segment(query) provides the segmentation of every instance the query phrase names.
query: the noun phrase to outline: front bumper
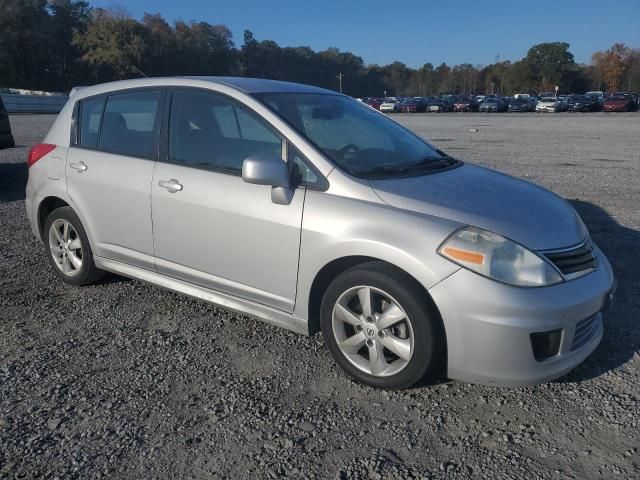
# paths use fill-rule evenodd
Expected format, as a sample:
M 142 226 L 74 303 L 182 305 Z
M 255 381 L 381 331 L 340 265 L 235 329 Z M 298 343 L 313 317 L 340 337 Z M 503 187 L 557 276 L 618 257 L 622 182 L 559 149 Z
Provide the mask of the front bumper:
M 593 107 L 580 105 L 581 106 L 569 106 L 568 109 L 571 112 L 589 112 L 593 109 L 591 108 Z
M 602 313 L 608 305 L 615 288 L 614 275 L 607 259 L 598 248 L 593 247 L 599 263 L 596 270 L 577 279 L 548 287 L 530 288 L 515 287 L 487 279 L 465 269 L 461 269 L 434 287 L 429 291 L 442 316 L 447 338 L 448 364 L 448 377 L 466 382 L 517 387 L 540 384 L 564 375 L 586 359 L 598 345 L 602 337 Z M 563 331 L 558 354 L 541 361 L 535 359 L 531 334 L 559 330 Z M 581 338 L 578 345 L 573 342 L 577 323 L 591 318 L 592 329 L 587 339 Z

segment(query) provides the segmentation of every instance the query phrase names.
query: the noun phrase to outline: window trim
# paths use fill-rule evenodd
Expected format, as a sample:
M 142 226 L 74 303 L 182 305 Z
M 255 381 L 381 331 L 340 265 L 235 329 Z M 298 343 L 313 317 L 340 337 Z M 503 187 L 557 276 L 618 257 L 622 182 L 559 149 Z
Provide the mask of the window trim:
M 174 161 L 169 158 L 169 125 L 171 117 L 171 113 L 173 94 L 179 91 L 192 91 L 216 95 L 228 99 L 232 103 L 239 104 L 258 118 L 268 126 L 281 140 L 282 154 L 281 152 L 282 159 L 290 168 L 288 154 L 290 145 L 300 151 L 300 149 L 283 133 L 253 108 L 240 100 L 226 93 L 216 90 L 199 87 L 183 86 L 177 86 L 173 87 L 169 87 L 165 99 L 165 107 L 163 111 L 162 122 L 159 138 L 160 140 L 160 145 L 158 161 L 164 163 L 234 176 L 241 177 L 242 171 L 231 170 L 209 166 Z M 325 191 L 329 188 L 329 183 L 327 179 L 305 155 L 301 153 L 305 162 L 318 178 L 317 184 L 308 184 L 302 183 L 294 188 L 306 188 L 314 190 Z
M 111 91 L 89 96 L 78 99 L 75 104 L 72 116 L 71 141 L 70 147 L 91 151 L 150 161 L 157 161 L 159 157 L 160 137 L 163 115 L 166 108 L 165 103 L 168 90 L 167 86 L 151 86 L 147 87 L 140 87 L 121 89 Z M 104 149 L 99 147 L 99 140 L 102 133 L 103 119 L 109 97 L 124 94 L 138 93 L 141 92 L 159 92 L 158 109 L 154 123 L 154 152 L 151 156 L 133 155 Z M 104 98 L 103 110 L 100 119 L 100 127 L 98 141 L 96 148 L 79 144 L 81 133 L 81 126 L 82 104 L 86 101 L 99 99 Z

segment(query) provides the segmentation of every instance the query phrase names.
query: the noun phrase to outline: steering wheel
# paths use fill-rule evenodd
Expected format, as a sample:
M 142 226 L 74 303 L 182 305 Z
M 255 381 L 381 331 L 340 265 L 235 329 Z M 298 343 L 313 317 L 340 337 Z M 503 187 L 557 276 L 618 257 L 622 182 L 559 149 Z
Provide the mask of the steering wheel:
M 348 144 L 338 150 L 338 154 L 339 153 L 341 158 L 344 159 L 348 152 L 352 152 L 356 155 L 360 150 L 358 146 L 354 144 Z

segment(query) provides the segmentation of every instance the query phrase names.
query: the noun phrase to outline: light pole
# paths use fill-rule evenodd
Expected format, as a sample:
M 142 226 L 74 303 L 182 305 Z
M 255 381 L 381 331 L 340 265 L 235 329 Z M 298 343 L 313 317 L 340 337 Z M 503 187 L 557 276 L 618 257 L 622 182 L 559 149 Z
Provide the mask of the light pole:
M 502 75 L 498 75 L 499 85 L 499 94 L 501 97 L 502 93 Z M 496 67 L 499 62 L 500 58 L 500 54 L 497 54 L 495 58 L 495 63 Z M 492 92 L 493 94 L 493 91 Z
M 339 79 L 339 90 L 341 94 L 342 92 L 342 79 L 344 76 L 341 72 L 335 77 Z

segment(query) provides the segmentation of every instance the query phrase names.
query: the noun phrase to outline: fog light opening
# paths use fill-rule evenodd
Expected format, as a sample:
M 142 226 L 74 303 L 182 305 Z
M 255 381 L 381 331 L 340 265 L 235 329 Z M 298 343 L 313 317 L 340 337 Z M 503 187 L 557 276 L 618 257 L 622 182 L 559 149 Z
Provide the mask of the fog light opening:
M 540 362 L 545 360 L 558 354 L 560 349 L 562 334 L 562 329 L 552 330 L 554 331 L 542 332 L 538 332 L 530 334 L 532 347 L 535 359 Z

